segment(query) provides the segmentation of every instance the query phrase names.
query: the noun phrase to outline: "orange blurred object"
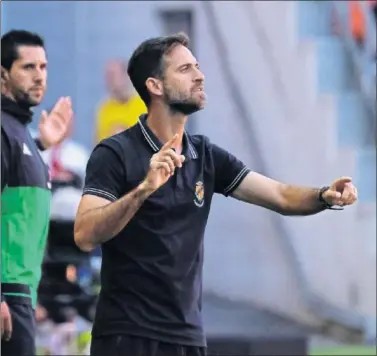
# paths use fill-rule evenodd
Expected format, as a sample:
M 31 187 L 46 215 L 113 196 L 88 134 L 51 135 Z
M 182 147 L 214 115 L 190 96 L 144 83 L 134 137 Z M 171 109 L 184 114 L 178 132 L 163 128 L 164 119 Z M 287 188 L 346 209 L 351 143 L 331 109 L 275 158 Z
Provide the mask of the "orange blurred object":
M 75 266 L 73 265 L 68 265 L 66 271 L 66 277 L 68 281 L 74 283 L 77 279 L 77 270 Z
M 349 1 L 350 25 L 351 31 L 354 38 L 360 46 L 361 45 L 362 45 L 364 41 L 365 37 L 365 20 L 363 12 L 360 4 L 359 1 Z

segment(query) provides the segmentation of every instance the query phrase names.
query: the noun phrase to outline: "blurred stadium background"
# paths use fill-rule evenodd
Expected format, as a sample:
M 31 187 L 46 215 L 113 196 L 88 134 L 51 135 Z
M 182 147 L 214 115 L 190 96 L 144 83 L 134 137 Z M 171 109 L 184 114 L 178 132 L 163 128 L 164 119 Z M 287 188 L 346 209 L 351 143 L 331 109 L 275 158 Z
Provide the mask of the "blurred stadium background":
M 61 147 L 45 154 L 45 159 L 56 169 L 50 233 L 37 312 L 39 351 L 43 355 L 87 354 L 90 340 L 90 323 L 99 287 L 100 251 L 91 256 L 79 252 L 74 246 L 72 228 L 87 158 L 95 143 L 99 109 L 107 95 L 105 70 L 112 60 L 126 60 L 139 43 L 148 37 L 184 31 L 192 38 L 191 46 L 204 71 L 209 102 L 207 108 L 191 117 L 189 131 L 202 133 L 241 158 L 254 170 L 287 182 L 320 186 L 340 175 L 352 175 L 359 189 L 359 203 L 341 213 L 329 212 L 306 218 L 286 218 L 221 197 L 215 199 L 207 231 L 204 291 L 204 318 L 209 340 L 209 351 L 219 354 L 290 355 L 376 355 L 376 1 L 302 1 L 57 1 L 1 1 L 1 33 L 12 29 L 24 29 L 37 32 L 45 38 L 49 62 L 49 77 L 47 94 L 42 105 L 35 112 L 51 107 L 61 95 L 71 95 L 75 110 L 75 123 L 72 138 Z

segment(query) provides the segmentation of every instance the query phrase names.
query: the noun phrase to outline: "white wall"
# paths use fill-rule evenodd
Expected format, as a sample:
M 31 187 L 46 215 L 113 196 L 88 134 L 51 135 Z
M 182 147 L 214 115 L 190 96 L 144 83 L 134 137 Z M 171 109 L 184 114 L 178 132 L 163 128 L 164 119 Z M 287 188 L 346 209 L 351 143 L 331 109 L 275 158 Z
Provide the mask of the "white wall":
M 216 13 L 222 25 L 222 33 L 232 54 L 232 68 L 253 115 L 253 125 L 269 174 L 285 181 L 318 186 L 323 185 L 340 175 L 355 175 L 355 153 L 348 150 L 338 150 L 336 143 L 336 134 L 334 100 L 331 96 L 319 96 L 316 92 L 316 70 L 315 45 L 310 43 L 300 44 L 294 34 L 295 2 L 222 2 L 216 4 Z M 293 241 L 304 271 L 315 292 L 337 306 L 375 316 L 376 310 L 372 305 L 376 295 L 375 278 L 370 269 L 376 263 L 375 258 L 371 257 L 367 247 L 359 242 L 360 232 L 364 231 L 363 239 L 376 239 L 371 226 L 375 225 L 375 214 L 371 213 L 367 216 L 359 212 L 364 206 L 347 208 L 343 213 L 329 212 L 306 218 L 284 219 L 285 225 Z M 360 300 L 354 304 L 351 295 L 356 288 Z M 233 40 L 241 37 L 242 32 L 248 34 L 242 42 Z M 295 305 L 290 305 L 293 311 Z

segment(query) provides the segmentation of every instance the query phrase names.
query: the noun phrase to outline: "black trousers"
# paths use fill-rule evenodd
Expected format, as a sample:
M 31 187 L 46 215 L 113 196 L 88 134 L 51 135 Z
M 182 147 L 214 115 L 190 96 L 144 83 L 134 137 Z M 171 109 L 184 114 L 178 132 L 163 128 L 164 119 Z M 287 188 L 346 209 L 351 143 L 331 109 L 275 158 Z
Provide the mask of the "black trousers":
M 1 340 L 1 356 L 32 356 L 36 355 L 35 342 L 35 332 L 36 328 L 35 319 L 35 314 L 30 302 L 26 301 L 25 303 L 23 300 L 25 298 L 6 298 L 7 303 L 10 310 L 12 321 L 12 335 L 9 341 Z
M 111 355 L 112 356 L 206 356 L 206 348 L 202 347 L 183 346 L 165 343 L 155 340 L 140 337 L 123 335 L 112 335 L 92 339 L 90 355 L 95 356 Z

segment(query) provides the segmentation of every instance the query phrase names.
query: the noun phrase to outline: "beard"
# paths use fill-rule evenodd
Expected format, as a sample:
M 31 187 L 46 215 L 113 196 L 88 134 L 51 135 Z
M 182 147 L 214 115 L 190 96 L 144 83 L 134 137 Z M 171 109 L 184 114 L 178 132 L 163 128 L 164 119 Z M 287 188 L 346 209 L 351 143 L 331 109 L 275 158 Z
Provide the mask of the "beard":
M 191 94 L 189 95 L 173 91 L 169 88 L 165 87 L 165 94 L 164 99 L 166 104 L 169 108 L 172 113 L 179 113 L 185 115 L 185 116 L 190 115 L 202 109 L 203 109 L 204 105 L 197 99 Z
M 19 86 L 14 84 L 13 82 L 10 82 L 8 88 L 9 86 L 9 90 L 12 95 L 14 99 L 18 104 L 20 106 L 24 108 L 29 109 L 33 107 L 38 106 L 42 100 L 44 92 L 40 98 L 34 98 L 33 96 L 33 92 L 30 92 Z
M 180 113 L 186 116 L 194 113 L 202 109 L 202 107 L 197 103 L 191 100 L 171 100 L 171 101 L 167 103 L 170 109 L 173 113 Z
M 33 99 L 31 95 L 27 92 L 20 89 L 16 89 L 12 91 L 12 93 L 14 97 L 16 102 L 22 107 L 27 108 L 31 108 L 39 105 L 40 104 L 40 100 Z

